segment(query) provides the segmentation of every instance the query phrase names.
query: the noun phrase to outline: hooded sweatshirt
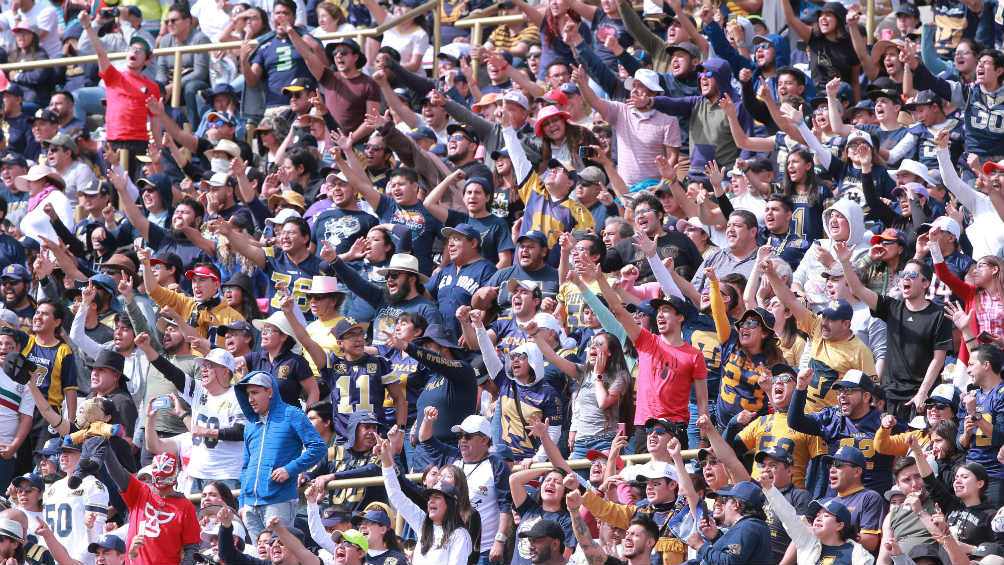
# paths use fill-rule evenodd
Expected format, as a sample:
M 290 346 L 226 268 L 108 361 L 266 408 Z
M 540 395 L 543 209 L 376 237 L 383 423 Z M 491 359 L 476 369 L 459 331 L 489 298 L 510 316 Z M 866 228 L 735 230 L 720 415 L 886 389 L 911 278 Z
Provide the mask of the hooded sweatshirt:
M 793 275 L 792 283 L 801 285 L 810 302 L 811 309 L 826 303 L 829 299 L 825 291 L 825 281 L 821 274 L 827 269 L 818 259 L 820 249 L 824 250 L 833 255 L 833 240 L 830 234 L 829 219 L 831 212 L 839 212 L 848 220 L 850 232 L 848 243 L 857 245 L 852 255 L 852 263 L 868 252 L 870 233 L 866 232 L 862 210 L 858 204 L 847 199 L 841 199 L 823 211 L 823 228 L 827 236 L 826 239 L 817 240 L 807 252 Z
M 716 55 L 726 60 L 736 72 L 743 68 L 747 68 L 753 71 L 753 82 L 754 92 L 758 90 L 761 83 L 766 82 L 776 100 L 777 98 L 777 81 L 776 77 L 767 78 L 763 76 L 763 70 L 755 63 L 755 51 L 757 44 L 753 44 L 751 51 L 752 59 L 742 56 L 728 41 L 723 29 L 715 21 L 703 27 L 702 32 L 708 39 Z M 775 53 L 773 66 L 775 71 L 781 67 L 788 66 L 790 62 L 790 46 L 787 40 L 776 34 L 770 34 L 762 37 L 773 45 Z M 744 18 L 738 21 L 746 21 Z
M 740 152 L 732 135 L 726 114 L 718 105 L 718 99 L 710 100 L 704 96 L 673 97 L 657 96 L 654 100 L 654 109 L 671 115 L 689 117 L 690 123 L 689 140 L 690 160 L 690 171 L 703 173 L 706 163 L 713 159 L 725 170 L 732 168 Z M 740 122 L 747 133 L 751 131 L 752 119 L 744 108 L 731 83 L 733 75 L 731 65 L 724 59 L 713 57 L 703 63 L 703 70 L 711 72 L 720 94 L 729 96 L 735 104 Z
M 318 463 L 326 455 L 326 444 L 300 408 L 284 403 L 278 393 L 278 383 L 272 375 L 262 371 L 252 371 L 238 382 L 235 392 L 240 407 L 248 421 L 244 429 L 244 462 L 241 475 L 241 490 L 239 502 L 241 506 L 257 506 L 289 501 L 298 499 L 296 478 Z M 271 380 L 273 392 L 267 414 L 259 415 L 250 407 L 246 386 L 254 375 L 266 375 Z M 281 484 L 271 479 L 270 475 L 276 468 L 284 468 L 290 477 Z

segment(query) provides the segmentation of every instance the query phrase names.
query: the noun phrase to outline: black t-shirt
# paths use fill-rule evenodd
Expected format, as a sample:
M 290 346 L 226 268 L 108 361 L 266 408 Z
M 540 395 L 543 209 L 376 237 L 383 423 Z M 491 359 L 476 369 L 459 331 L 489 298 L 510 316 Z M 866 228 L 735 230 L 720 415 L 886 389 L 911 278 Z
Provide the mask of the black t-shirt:
M 813 31 L 808 43 L 810 55 L 810 63 L 811 73 L 817 89 L 821 92 L 825 92 L 825 84 L 835 77 L 840 77 L 842 81 L 850 83 L 852 75 L 851 67 L 861 64 L 848 37 L 836 42 L 829 41 L 817 29 Z
M 930 301 L 922 311 L 915 312 L 908 309 L 904 301 L 878 295 L 878 302 L 871 314 L 887 322 L 887 343 L 885 363 L 885 375 L 882 383 L 887 393 L 899 398 L 909 398 L 913 396 L 922 382 L 928 366 L 936 350 L 950 350 L 952 346 L 951 324 L 947 320 L 941 307 Z
M 682 233 L 674 230 L 667 232 L 656 240 L 658 256 L 663 259 L 670 257 L 674 257 L 676 269 L 683 277 L 688 279 L 692 278 L 703 259 L 699 251 L 691 240 Z M 611 272 L 619 269 L 628 264 L 633 264 L 639 268 L 639 274 L 638 283 L 654 282 L 651 269 L 645 256 L 640 250 L 632 244 L 632 239 L 628 238 L 619 242 L 609 249 L 602 265 L 604 272 Z

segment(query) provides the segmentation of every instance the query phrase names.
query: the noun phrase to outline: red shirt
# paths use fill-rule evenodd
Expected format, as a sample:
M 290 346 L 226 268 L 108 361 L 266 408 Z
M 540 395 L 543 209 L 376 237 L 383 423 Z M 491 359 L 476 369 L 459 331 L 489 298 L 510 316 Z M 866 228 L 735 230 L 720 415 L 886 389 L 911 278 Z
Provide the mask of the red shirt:
M 107 105 L 106 120 L 106 139 L 113 141 L 128 141 L 132 140 L 147 141 L 149 137 L 147 124 L 149 112 L 146 106 L 146 99 L 151 96 L 161 100 L 160 89 L 156 83 L 145 77 L 121 72 L 112 65 L 100 76 L 105 80 Z
M 183 495 L 163 498 L 149 486 L 139 481 L 133 476 L 126 491 L 122 496 L 129 509 L 129 526 L 126 544 L 127 548 L 136 534 L 144 534 L 148 541 L 139 550 L 139 557 L 131 564 L 179 564 L 182 556 L 182 550 L 185 545 L 201 543 L 201 529 L 197 519 L 197 511 L 193 504 Z
M 319 83 L 322 88 L 329 111 L 346 133 L 353 131 L 359 127 L 364 120 L 366 112 L 366 105 L 368 101 L 381 102 L 381 97 L 379 87 L 374 80 L 362 73 L 351 79 L 344 79 L 329 69 L 325 69 Z
M 643 425 L 650 418 L 667 418 L 672 421 L 687 423 L 690 417 L 688 406 L 690 391 L 694 380 L 703 380 L 707 378 L 707 371 L 703 354 L 689 343 L 673 347 L 660 337 L 643 329 L 634 344 L 639 354 L 638 368 L 635 425 Z

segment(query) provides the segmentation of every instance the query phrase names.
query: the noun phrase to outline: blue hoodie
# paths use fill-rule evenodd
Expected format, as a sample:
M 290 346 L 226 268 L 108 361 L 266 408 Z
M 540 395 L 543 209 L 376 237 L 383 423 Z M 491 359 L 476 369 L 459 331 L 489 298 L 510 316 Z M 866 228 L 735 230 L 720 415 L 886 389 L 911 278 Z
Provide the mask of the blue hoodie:
M 777 100 L 777 78 L 773 77 L 765 79 L 762 75 L 762 69 L 755 64 L 755 52 L 752 60 L 741 55 L 728 41 L 721 27 L 715 21 L 703 27 L 702 32 L 708 39 L 716 55 L 728 61 L 736 73 L 743 68 L 747 68 L 753 71 L 753 81 L 754 91 L 758 90 L 759 84 L 765 80 L 773 95 Z M 790 65 L 790 46 L 788 40 L 777 34 L 769 34 L 764 36 L 773 46 L 775 52 L 774 69 Z
M 253 371 L 238 382 L 235 392 L 240 407 L 248 421 L 244 429 L 244 461 L 241 476 L 241 492 L 239 502 L 241 506 L 257 506 L 297 500 L 297 477 L 321 461 L 326 453 L 326 444 L 310 422 L 303 411 L 282 401 L 275 378 L 262 371 Z M 245 385 L 256 374 L 267 375 L 271 381 L 273 391 L 268 412 L 263 417 L 253 411 L 249 403 Z M 273 470 L 282 467 L 288 472 L 289 478 L 280 484 L 269 477 Z
M 717 97 L 714 102 L 701 95 L 696 96 L 674 97 L 658 96 L 654 98 L 654 109 L 667 114 L 677 116 L 690 116 L 690 135 L 689 139 L 690 159 L 690 172 L 703 172 L 706 163 L 713 159 L 725 170 L 731 169 L 740 153 L 732 135 L 725 112 L 719 107 Z M 713 56 L 703 63 L 699 70 L 711 72 L 720 94 L 729 96 L 735 105 L 740 123 L 746 133 L 750 132 L 753 124 L 752 119 L 743 106 L 740 98 L 733 88 L 732 83 L 733 72 L 730 65 L 726 60 Z

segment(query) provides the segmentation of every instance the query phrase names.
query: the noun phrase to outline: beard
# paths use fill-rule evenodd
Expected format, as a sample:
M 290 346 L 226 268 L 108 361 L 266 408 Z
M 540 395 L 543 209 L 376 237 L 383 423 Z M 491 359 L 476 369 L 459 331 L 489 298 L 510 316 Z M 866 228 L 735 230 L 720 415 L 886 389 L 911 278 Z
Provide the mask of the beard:
M 411 291 L 413 283 L 409 281 L 409 283 L 405 285 L 399 285 L 397 292 L 390 292 L 385 286 L 384 291 L 384 295 L 387 302 L 391 304 L 396 304 L 404 301 Z

